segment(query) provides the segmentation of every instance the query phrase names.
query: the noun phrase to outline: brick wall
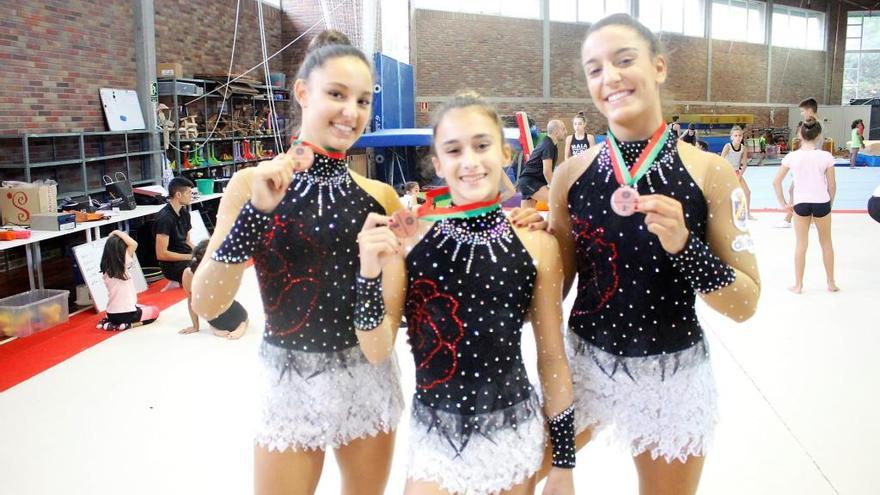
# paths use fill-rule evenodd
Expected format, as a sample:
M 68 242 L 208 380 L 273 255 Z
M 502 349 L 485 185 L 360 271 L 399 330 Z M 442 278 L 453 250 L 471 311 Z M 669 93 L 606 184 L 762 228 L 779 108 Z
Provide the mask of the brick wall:
M 23 132 L 73 132 L 106 130 L 99 98 L 99 87 L 136 88 L 136 73 L 133 4 L 126 0 L 101 0 L 94 2 L 48 0 L 43 2 L 5 2 L 3 17 L 0 21 L 0 86 L 0 134 L 15 134 Z M 169 0 L 155 0 L 156 62 L 182 61 L 186 72 L 227 72 L 235 10 L 234 1 L 188 0 L 184 2 Z M 254 2 L 243 2 L 234 71 L 249 69 L 261 60 L 256 8 Z M 264 7 L 268 49 L 273 52 L 281 47 L 281 14 L 276 8 Z M 273 70 L 283 71 L 282 60 L 271 61 Z M 253 74 L 261 77 L 262 71 Z
M 196 73 L 211 73 L 226 74 L 229 65 L 235 21 L 236 2 L 232 0 L 155 0 L 156 62 L 161 63 L 181 62 L 186 76 Z M 248 1 L 241 3 L 233 73 L 241 73 L 260 63 L 262 59 L 257 8 L 257 2 Z M 267 48 L 269 56 L 282 47 L 281 10 L 263 4 L 264 25 L 266 29 Z M 271 72 L 284 72 L 284 65 L 280 55 L 269 62 Z M 264 78 L 262 69 L 257 69 L 249 75 L 260 80 Z
M 542 69 L 542 23 L 531 20 L 453 13 L 417 10 L 413 23 L 415 41 L 410 50 L 417 53 L 416 78 L 417 96 L 443 96 L 452 94 L 461 89 L 471 89 L 485 95 L 524 96 L 543 96 Z
M 668 61 L 668 76 L 662 90 L 664 98 L 675 100 L 706 100 L 708 56 L 708 39 L 665 34 L 660 38 L 666 50 Z
M 94 2 L 49 0 L 41 2 L 4 2 L 3 15 L 0 21 L 0 84 L 0 133 L 104 130 L 103 114 L 99 98 L 99 87 L 133 88 L 136 84 L 135 52 L 131 2 L 124 0 L 101 0 Z
M 578 111 L 587 111 L 589 132 L 603 132 L 604 120 L 589 100 L 579 62 L 580 44 L 587 26 L 567 23 L 550 23 L 550 99 L 543 101 L 542 61 L 542 21 L 442 12 L 418 9 L 414 12 L 411 39 L 412 58 L 415 65 L 417 98 L 430 98 L 432 108 L 436 106 L 435 98 L 447 96 L 461 88 L 473 88 L 488 96 L 500 98 L 496 106 L 503 115 L 524 109 L 542 128 L 550 118 L 562 118 L 570 127 L 570 119 Z M 711 101 L 753 103 L 757 106 L 688 105 L 689 113 L 753 113 L 757 125 L 770 125 L 770 109 L 767 105 L 767 69 L 771 68 L 770 103 L 775 103 L 773 125 L 787 126 L 787 105 L 794 105 L 808 95 L 822 101 L 826 84 L 825 63 L 831 63 L 829 104 L 839 104 L 840 100 L 846 17 L 845 8 L 833 1 L 831 16 L 826 20 L 832 49 L 827 52 L 773 47 L 770 62 L 766 45 L 712 40 Z M 709 39 L 663 34 L 661 39 L 668 55 L 669 77 L 662 91 L 665 115 L 684 112 L 685 106 L 676 102 L 706 102 Z M 430 113 L 418 112 L 417 125 L 428 125 Z M 837 30 L 839 45 L 836 58 L 833 51 L 835 29 L 838 21 L 843 28 Z M 520 103 L 505 103 L 503 98 L 528 97 Z M 813 7 L 825 13 L 826 3 L 816 0 Z

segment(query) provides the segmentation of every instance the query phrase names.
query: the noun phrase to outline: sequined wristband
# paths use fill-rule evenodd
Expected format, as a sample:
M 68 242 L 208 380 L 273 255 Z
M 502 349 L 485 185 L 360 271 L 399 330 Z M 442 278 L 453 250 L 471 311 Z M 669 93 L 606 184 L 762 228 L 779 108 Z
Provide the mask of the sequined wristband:
M 687 282 L 696 290 L 702 293 L 711 293 L 733 283 L 736 277 L 734 270 L 715 255 L 711 251 L 706 243 L 690 232 L 685 248 L 679 254 L 669 255 L 674 267 L 682 274 Z
M 382 293 L 381 274 L 377 277 L 368 279 L 363 277 L 358 274 L 356 278 L 356 299 L 354 319 L 354 325 L 356 330 L 361 331 L 369 331 L 373 330 L 379 326 L 383 320 L 385 315 L 385 308 Z
M 575 443 L 574 411 L 574 406 L 570 406 L 559 414 L 548 420 L 551 447 L 552 451 L 552 465 L 559 468 L 572 469 L 575 467 L 576 452 Z
M 243 206 L 231 230 L 220 247 L 212 255 L 212 260 L 228 264 L 236 264 L 245 262 L 251 257 L 255 248 L 265 233 L 270 229 L 272 215 L 262 213 L 254 208 L 249 200 Z

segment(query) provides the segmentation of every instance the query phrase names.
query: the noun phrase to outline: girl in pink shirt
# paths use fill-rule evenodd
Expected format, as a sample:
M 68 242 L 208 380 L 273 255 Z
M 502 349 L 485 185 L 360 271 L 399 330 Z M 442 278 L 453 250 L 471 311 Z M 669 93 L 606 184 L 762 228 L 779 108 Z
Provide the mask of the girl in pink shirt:
M 145 306 L 137 304 L 137 292 L 130 274 L 130 270 L 138 243 L 125 233 L 115 229 L 107 238 L 100 264 L 100 268 L 108 293 L 107 316 L 99 322 L 98 327 L 107 330 L 123 330 L 136 326 L 152 323 L 159 316 L 159 309 L 155 306 Z
M 808 242 L 809 224 L 814 221 L 818 231 L 819 242 L 822 249 L 828 290 L 832 292 L 838 291 L 834 278 L 834 254 L 831 237 L 831 207 L 836 191 L 833 155 L 821 149 L 817 142 L 822 130 L 821 125 L 812 118 L 804 122 L 800 128 L 801 147 L 796 151 L 789 153 L 783 160 L 774 182 L 774 186 L 780 206 L 786 210 L 794 213 L 794 224 L 796 235 L 795 268 L 796 284 L 789 289 L 798 295 L 802 290 L 805 259 Z M 794 174 L 794 182 L 792 204 L 786 203 L 783 195 L 782 182 L 790 169 Z

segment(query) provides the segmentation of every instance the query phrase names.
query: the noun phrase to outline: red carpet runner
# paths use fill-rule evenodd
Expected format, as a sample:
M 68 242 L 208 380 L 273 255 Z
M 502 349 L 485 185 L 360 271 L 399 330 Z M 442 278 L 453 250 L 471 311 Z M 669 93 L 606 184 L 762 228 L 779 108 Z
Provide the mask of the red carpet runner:
M 68 322 L 36 334 L 0 345 L 0 393 L 101 342 L 119 333 L 101 330 L 94 328 L 104 313 L 97 314 L 92 310 L 88 310 L 71 317 Z M 184 291 L 180 288 L 159 292 L 169 281 L 162 279 L 150 285 L 147 291 L 138 295 L 138 304 L 154 305 L 163 310 L 186 298 Z M 141 327 L 148 330 L 151 326 Z

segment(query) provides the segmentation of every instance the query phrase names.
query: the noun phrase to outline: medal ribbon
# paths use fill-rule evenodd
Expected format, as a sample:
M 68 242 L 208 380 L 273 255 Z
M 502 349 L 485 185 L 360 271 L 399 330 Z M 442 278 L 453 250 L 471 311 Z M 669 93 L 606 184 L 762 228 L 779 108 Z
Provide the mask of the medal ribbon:
M 458 206 L 452 206 L 451 197 L 448 186 L 426 192 L 426 203 L 420 206 L 417 211 L 417 215 L 420 219 L 428 221 L 437 221 L 449 218 L 471 218 L 477 216 L 499 209 L 501 205 L 500 193 L 495 199 Z
M 612 167 L 614 171 L 618 183 L 624 186 L 631 186 L 647 173 L 657 156 L 664 146 L 667 141 L 669 133 L 666 124 L 662 123 L 651 137 L 646 147 L 641 153 L 633 165 L 631 169 L 627 167 L 617 142 L 613 135 L 609 129 L 608 138 L 611 151 L 610 155 Z
M 331 152 L 324 149 L 319 146 L 304 140 L 301 140 L 293 136 L 293 141 L 292 146 L 296 146 L 301 144 L 312 149 L 315 152 L 333 159 L 340 160 L 345 160 L 347 155 L 343 152 Z

